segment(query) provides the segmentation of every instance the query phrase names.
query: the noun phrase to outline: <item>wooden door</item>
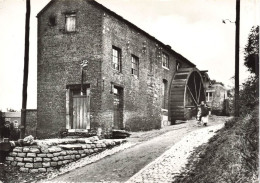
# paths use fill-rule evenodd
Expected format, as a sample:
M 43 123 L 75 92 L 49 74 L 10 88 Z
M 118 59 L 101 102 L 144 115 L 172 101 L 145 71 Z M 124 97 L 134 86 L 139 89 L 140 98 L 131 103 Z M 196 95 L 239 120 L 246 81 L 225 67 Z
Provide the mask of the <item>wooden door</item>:
M 121 129 L 123 125 L 122 124 L 123 116 L 123 112 L 122 95 L 122 89 L 118 88 L 114 88 L 114 99 L 113 103 L 114 107 L 114 129 Z
M 83 95 L 79 95 L 78 93 L 74 94 L 73 95 L 73 116 L 72 125 L 72 129 L 90 129 L 89 111 L 89 93 L 87 89 L 87 94 Z

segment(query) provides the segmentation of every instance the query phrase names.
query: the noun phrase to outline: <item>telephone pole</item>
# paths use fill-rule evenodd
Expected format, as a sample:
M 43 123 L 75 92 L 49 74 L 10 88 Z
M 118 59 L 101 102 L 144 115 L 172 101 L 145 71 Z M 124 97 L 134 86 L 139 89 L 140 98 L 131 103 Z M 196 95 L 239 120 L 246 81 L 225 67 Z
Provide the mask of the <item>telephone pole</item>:
M 25 137 L 26 119 L 26 114 L 27 98 L 27 94 L 28 76 L 29 56 L 29 39 L 30 25 L 29 27 L 30 21 L 30 0 L 26 0 L 26 11 L 25 30 L 25 43 L 24 62 L 24 71 L 23 82 L 22 101 L 21 120 L 21 125 L 20 130 L 21 128 L 20 138 L 24 138 Z
M 240 0 L 236 0 L 236 27 L 235 44 L 235 94 L 234 107 L 235 117 L 239 117 L 239 43 L 240 25 Z

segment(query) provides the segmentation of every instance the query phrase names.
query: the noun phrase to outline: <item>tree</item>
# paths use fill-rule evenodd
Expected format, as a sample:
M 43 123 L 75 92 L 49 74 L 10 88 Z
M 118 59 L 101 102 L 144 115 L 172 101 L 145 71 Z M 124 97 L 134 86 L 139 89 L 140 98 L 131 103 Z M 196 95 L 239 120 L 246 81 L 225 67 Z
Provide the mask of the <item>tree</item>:
M 244 64 L 248 69 L 250 72 L 256 74 L 256 76 L 259 76 L 259 26 L 253 26 L 251 29 L 248 39 L 248 42 L 246 46 L 245 45 L 244 54 Z

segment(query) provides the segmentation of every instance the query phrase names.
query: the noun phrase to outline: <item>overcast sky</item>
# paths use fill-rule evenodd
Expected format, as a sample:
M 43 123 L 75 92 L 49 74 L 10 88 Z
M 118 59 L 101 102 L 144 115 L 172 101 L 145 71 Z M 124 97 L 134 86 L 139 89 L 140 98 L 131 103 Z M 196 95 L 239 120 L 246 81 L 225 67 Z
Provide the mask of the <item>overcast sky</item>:
M 172 49 L 181 54 L 195 64 L 199 70 L 207 70 L 211 79 L 215 79 L 224 83 L 227 87 L 233 85 L 231 78 L 234 74 L 235 50 L 235 23 L 222 24 L 222 19 L 229 19 L 235 22 L 235 0 L 96 0 L 100 3 L 123 17 L 166 44 L 171 45 Z M 23 73 L 24 51 L 25 7 L 25 0 L 0 0 L 0 20 L 1 24 L 0 45 L 0 109 L 5 110 L 9 108 L 20 110 L 22 106 L 22 89 Z M 36 14 L 51 0 L 31 0 L 30 42 L 30 58 L 27 108 L 32 109 L 36 109 L 37 103 L 37 21 Z M 260 0 L 241 0 L 240 45 L 240 84 L 248 75 L 248 73 L 243 65 L 243 52 L 251 27 L 259 23 Z

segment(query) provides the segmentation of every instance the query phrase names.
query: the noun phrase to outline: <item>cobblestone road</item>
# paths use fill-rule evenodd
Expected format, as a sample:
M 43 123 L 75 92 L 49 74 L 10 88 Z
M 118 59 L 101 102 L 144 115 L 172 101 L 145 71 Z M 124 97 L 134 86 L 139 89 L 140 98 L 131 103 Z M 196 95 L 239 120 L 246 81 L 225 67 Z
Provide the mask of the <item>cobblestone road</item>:
M 219 124 L 221 125 L 212 126 L 194 131 L 190 133 L 181 140 L 174 145 L 168 150 L 159 157 L 149 164 L 142 169 L 136 174 L 127 181 L 127 183 L 155 183 L 161 183 L 172 182 L 174 176 L 178 175 L 187 162 L 187 159 L 191 154 L 195 148 L 202 144 L 207 142 L 211 137 L 215 135 L 215 132 L 219 129 L 223 127 L 223 124 Z

